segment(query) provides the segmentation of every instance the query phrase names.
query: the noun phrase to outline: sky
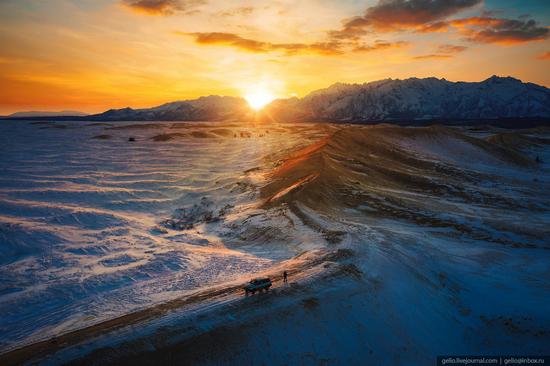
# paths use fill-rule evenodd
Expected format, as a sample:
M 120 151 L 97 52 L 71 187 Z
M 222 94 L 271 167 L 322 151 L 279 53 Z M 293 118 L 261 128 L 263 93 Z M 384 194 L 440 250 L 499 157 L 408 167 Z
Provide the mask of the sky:
M 246 1 L 231 0 L 0 0 L 0 114 L 31 110 L 76 110 L 92 113 L 129 106 L 134 108 L 155 106 L 167 102 L 214 94 L 244 96 L 256 90 L 267 90 L 275 97 L 305 96 L 311 91 L 326 87 L 336 82 L 361 83 L 389 78 L 436 77 L 454 81 L 481 81 L 493 75 L 510 76 L 550 87 L 550 1 L 546 0 L 263 0 Z

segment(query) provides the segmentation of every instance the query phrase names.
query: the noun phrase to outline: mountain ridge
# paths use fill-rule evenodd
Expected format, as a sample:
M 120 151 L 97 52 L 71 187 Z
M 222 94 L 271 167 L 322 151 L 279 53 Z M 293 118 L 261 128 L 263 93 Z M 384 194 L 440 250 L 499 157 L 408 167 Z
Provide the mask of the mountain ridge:
M 342 121 L 405 120 L 460 119 L 536 118 L 550 118 L 550 89 L 531 83 L 524 83 L 515 78 L 493 76 L 480 82 L 455 82 L 434 78 L 387 79 L 361 84 L 347 84 L 337 83 L 325 89 L 315 91 L 302 98 L 298 106 L 306 115 L 301 117 L 309 119 Z M 279 108 L 283 110 L 286 103 L 279 103 Z
M 64 110 L 60 111 L 20 111 L 4 116 L 6 118 L 18 118 L 39 117 L 55 117 L 74 116 L 83 117 L 88 115 L 88 113 L 72 110 Z
M 421 78 L 393 79 L 389 78 L 365 83 L 335 83 L 325 88 L 313 91 L 301 98 L 276 99 L 259 111 L 252 110 L 243 97 L 209 95 L 191 100 L 185 100 L 166 103 L 155 107 L 135 109 L 129 107 L 118 109 L 111 109 L 99 114 L 77 117 L 76 120 L 109 121 L 261 121 L 292 122 L 335 122 L 346 123 L 403 122 L 479 120 L 514 119 L 550 119 L 550 89 L 533 83 L 525 83 L 518 79 L 509 76 L 503 77 L 494 75 L 480 82 L 450 81 L 433 77 Z

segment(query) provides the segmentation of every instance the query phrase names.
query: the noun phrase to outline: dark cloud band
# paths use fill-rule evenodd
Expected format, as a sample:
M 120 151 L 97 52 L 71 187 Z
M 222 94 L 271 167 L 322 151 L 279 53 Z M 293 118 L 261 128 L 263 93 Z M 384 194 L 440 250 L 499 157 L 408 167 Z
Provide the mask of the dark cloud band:
M 524 16 L 520 19 L 509 19 L 492 17 L 486 12 L 482 12 L 482 16 L 451 20 L 450 17 L 481 3 L 481 0 L 379 0 L 378 4 L 368 8 L 363 16 L 354 17 L 345 21 L 342 29 L 329 32 L 330 37 L 339 41 L 348 40 L 357 41 L 370 32 L 391 32 L 409 30 L 418 33 L 445 32 L 451 30 L 458 30 L 468 41 L 478 43 L 515 44 L 546 39 L 550 37 L 550 29 L 540 25 L 528 16 Z
M 470 8 L 480 3 L 482 0 L 380 0 L 376 5 L 368 8 L 363 16 L 354 17 L 346 21 L 342 29 L 338 31 L 331 32 L 331 37 L 339 39 L 356 39 L 364 35 L 373 30 L 378 31 L 392 31 L 406 29 L 416 28 L 431 24 L 436 28 L 437 22 L 466 9 Z
M 479 43 L 516 44 L 547 39 L 550 35 L 550 30 L 546 27 L 540 26 L 538 23 L 531 19 L 520 20 L 488 17 L 473 17 L 462 19 L 454 20 L 448 23 L 459 29 L 460 33 L 464 35 L 468 41 Z

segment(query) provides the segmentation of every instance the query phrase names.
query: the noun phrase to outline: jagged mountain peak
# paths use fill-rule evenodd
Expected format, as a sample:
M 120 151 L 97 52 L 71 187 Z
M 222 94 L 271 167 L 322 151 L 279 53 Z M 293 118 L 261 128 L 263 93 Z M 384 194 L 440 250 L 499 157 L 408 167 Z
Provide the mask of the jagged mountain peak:
M 481 82 L 484 83 L 494 83 L 503 82 L 522 83 L 522 81 L 516 78 L 509 76 L 504 76 L 506 77 L 501 76 L 493 75 L 492 76 Z

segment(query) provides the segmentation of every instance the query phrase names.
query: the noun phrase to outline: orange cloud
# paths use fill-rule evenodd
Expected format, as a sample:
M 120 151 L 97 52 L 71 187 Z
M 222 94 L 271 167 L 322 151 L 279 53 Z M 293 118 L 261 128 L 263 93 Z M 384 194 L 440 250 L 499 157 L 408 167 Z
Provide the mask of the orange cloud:
M 354 52 L 368 52 L 380 50 L 390 49 L 402 47 L 410 44 L 409 43 L 409 42 L 404 41 L 392 42 L 388 42 L 379 40 L 374 43 L 375 44 L 369 45 L 362 45 L 358 46 L 353 49 Z
M 464 46 L 454 45 L 446 44 L 444 45 L 440 45 L 438 48 L 438 53 L 448 54 L 453 53 L 459 53 L 464 51 L 468 48 Z
M 550 51 L 546 51 L 548 52 L 545 52 L 537 56 L 537 59 L 542 60 L 550 60 Z
M 490 17 L 468 17 L 470 18 L 457 19 L 447 22 L 452 26 L 461 28 L 462 27 L 470 26 L 481 27 L 495 27 L 499 26 L 503 23 L 503 19 L 496 18 Z
M 233 8 L 222 12 L 221 11 L 220 15 L 226 17 L 236 16 L 238 15 L 243 16 L 252 14 L 255 10 L 255 8 L 251 6 L 246 6 L 244 7 Z
M 122 0 L 123 5 L 136 12 L 151 15 L 171 15 L 179 11 L 188 11 L 195 6 L 206 3 L 204 0 L 134 0 Z
M 323 55 L 335 55 L 343 53 L 340 43 L 336 42 L 316 43 L 309 44 L 297 43 L 291 43 L 287 44 L 281 43 L 273 43 L 245 38 L 233 33 L 215 32 L 199 32 L 191 33 L 177 32 L 177 34 L 190 36 L 194 37 L 196 43 L 204 45 L 221 45 L 233 47 L 249 52 L 260 53 L 265 53 L 277 51 L 285 52 L 288 56 L 300 53 L 315 53 Z
M 310 51 L 324 55 L 338 55 L 343 53 L 340 43 L 336 42 L 316 42 L 318 43 L 309 44 L 306 49 Z
M 182 33 L 194 37 L 196 43 L 205 45 L 218 44 L 230 46 L 251 52 L 259 52 L 261 53 L 268 52 L 269 47 L 269 43 L 244 38 L 232 33 L 214 32 L 209 32 L 201 33 L 198 32 L 194 33 Z
M 421 33 L 445 32 L 449 30 L 449 23 L 445 21 L 437 21 L 439 22 L 435 22 L 421 25 L 416 28 L 416 32 Z
M 454 56 L 442 54 L 429 54 L 427 55 L 422 55 L 413 57 L 413 59 L 417 60 L 436 59 L 449 59 L 453 57 Z
M 445 44 L 444 45 L 440 45 L 437 49 L 436 53 L 424 55 L 421 55 L 413 57 L 413 60 L 443 60 L 452 58 L 454 54 L 459 53 L 464 51 L 468 48 L 464 46 Z

